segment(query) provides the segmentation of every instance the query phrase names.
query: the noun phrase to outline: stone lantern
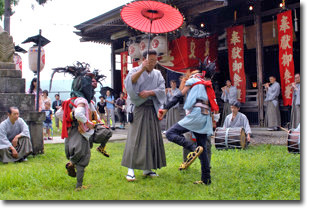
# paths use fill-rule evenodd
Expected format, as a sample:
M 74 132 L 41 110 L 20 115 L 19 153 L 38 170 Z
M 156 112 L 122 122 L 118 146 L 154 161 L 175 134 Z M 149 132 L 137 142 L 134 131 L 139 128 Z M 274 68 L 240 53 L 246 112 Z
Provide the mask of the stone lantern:
M 1 26 L 0 29 L 0 94 L 0 123 L 7 118 L 7 112 L 8 108 L 14 106 L 18 108 L 20 113 L 20 117 L 25 120 L 29 127 L 33 151 L 33 155 L 44 153 L 43 132 L 43 122 L 45 119 L 45 113 L 35 111 L 35 96 L 32 94 L 26 94 L 25 85 L 25 79 L 23 78 L 20 70 L 16 70 L 16 66 L 14 62 L 13 57 L 15 51 L 12 37 L 5 31 L 1 31 Z

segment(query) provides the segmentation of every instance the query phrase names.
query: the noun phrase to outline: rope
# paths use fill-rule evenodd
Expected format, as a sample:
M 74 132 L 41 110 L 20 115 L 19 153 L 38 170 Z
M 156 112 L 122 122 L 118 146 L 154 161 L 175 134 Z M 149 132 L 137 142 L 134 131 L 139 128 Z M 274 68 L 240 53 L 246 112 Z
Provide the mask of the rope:
M 288 135 L 293 136 L 298 136 L 297 142 L 297 146 L 296 148 L 295 139 L 288 139 L 288 142 L 294 142 L 294 144 L 292 143 L 288 143 L 288 148 L 294 149 L 299 151 L 300 149 L 300 134 L 291 133 Z
M 228 147 L 228 133 L 230 128 L 228 128 L 226 129 L 225 138 L 225 143 L 227 149 Z

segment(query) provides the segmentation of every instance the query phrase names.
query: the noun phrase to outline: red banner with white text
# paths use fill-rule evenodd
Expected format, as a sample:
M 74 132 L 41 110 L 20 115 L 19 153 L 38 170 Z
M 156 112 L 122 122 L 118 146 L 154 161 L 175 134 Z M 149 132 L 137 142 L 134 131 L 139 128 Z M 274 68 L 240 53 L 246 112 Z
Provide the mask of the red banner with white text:
M 291 10 L 284 12 L 277 15 L 278 34 L 279 52 L 279 63 L 280 73 L 281 87 L 283 102 L 283 106 L 292 105 L 292 85 L 291 85 L 294 81 L 294 71 L 293 48 L 293 30 L 292 17 Z
M 246 78 L 244 68 L 244 56 L 243 37 L 243 33 L 244 29 L 243 25 L 239 25 L 241 26 L 230 27 L 226 29 L 227 33 L 227 37 L 228 53 L 229 67 L 230 77 L 233 87 L 234 85 L 237 89 L 237 96 L 239 101 L 243 103 L 246 101 Z
M 127 98 L 127 93 L 125 88 L 124 81 L 128 73 L 128 53 L 126 50 L 125 52 L 121 52 L 120 54 L 121 58 L 121 76 L 122 92 L 124 92 L 125 94 L 125 96 L 123 97 Z
M 169 42 L 169 45 L 167 54 L 159 58 L 159 64 L 170 70 L 180 73 L 185 73 L 187 69 L 195 70 L 192 68 L 199 66 L 199 59 L 203 62 L 206 57 L 209 56 L 209 61 L 215 61 L 217 58 L 217 50 L 218 40 L 217 35 L 213 35 L 205 38 L 199 38 L 187 37 L 183 36 L 175 40 Z

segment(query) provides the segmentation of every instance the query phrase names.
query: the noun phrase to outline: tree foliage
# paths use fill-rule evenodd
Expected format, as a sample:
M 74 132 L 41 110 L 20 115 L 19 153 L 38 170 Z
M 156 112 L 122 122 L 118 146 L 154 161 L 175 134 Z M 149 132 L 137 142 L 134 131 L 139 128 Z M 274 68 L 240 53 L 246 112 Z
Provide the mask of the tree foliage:
M 2 20 L 4 14 L 5 6 L 5 0 L 0 0 L 0 19 Z M 10 0 L 11 4 L 12 7 L 12 5 L 16 6 L 19 2 L 19 0 Z M 35 0 L 37 1 L 39 5 L 41 5 L 45 4 L 48 0 Z

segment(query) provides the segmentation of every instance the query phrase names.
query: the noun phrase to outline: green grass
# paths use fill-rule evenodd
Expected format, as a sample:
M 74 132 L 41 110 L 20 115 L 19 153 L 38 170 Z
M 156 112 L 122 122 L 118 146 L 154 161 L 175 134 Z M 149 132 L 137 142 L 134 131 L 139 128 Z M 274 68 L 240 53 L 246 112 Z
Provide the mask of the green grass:
M 53 131 L 53 136 L 61 136 L 62 124 L 61 120 L 60 122 L 59 120 L 59 132 L 58 129 L 56 126 L 55 120 L 55 116 L 53 115 L 52 123 Z
M 202 185 L 193 185 L 193 181 L 200 179 L 200 164 L 198 160 L 187 170 L 181 172 L 177 170 L 182 158 L 182 148 L 172 143 L 165 144 L 167 167 L 157 170 L 159 177 L 152 179 L 143 177 L 140 170 L 135 171 L 137 181 L 128 183 L 125 179 L 127 168 L 120 166 L 125 143 L 109 143 L 106 148 L 111 155 L 110 159 L 105 157 L 93 148 L 90 163 L 86 170 L 84 180 L 84 185 L 90 185 L 90 188 L 78 192 L 74 191 L 76 179 L 68 176 L 65 170 L 66 161 L 63 144 L 51 144 L 45 145 L 45 154 L 27 158 L 29 162 L 19 163 L 0 164 L 0 200 L 7 200 L 300 200 L 300 155 L 288 153 L 285 146 L 253 146 L 246 150 L 237 150 L 219 151 L 212 147 L 212 184 L 208 186 Z

